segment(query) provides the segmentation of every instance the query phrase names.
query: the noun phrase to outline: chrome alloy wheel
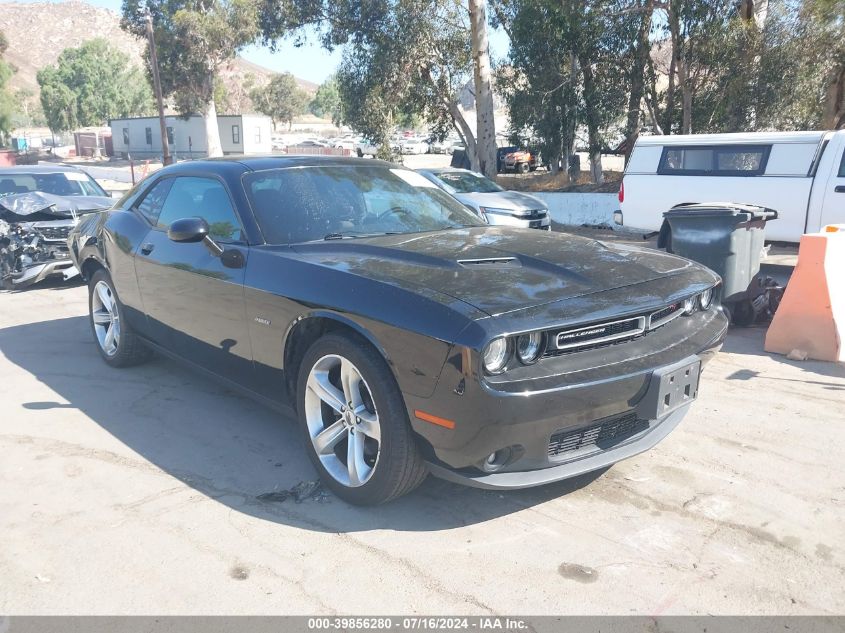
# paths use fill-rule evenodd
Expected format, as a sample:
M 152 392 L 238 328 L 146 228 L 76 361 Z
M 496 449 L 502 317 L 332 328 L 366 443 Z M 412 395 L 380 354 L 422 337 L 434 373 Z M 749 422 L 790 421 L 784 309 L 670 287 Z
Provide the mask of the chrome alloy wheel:
M 120 337 L 120 320 L 115 297 L 107 282 L 100 280 L 94 287 L 92 299 L 92 319 L 95 333 L 98 343 L 105 354 L 110 357 L 117 353 Z
M 312 368 L 307 379 L 304 408 L 307 427 L 315 452 L 325 469 L 333 478 L 344 486 L 357 487 L 364 485 L 372 476 L 378 464 L 381 445 L 381 436 L 379 420 L 370 389 L 357 368 L 347 359 L 338 355 L 328 355 L 319 359 Z

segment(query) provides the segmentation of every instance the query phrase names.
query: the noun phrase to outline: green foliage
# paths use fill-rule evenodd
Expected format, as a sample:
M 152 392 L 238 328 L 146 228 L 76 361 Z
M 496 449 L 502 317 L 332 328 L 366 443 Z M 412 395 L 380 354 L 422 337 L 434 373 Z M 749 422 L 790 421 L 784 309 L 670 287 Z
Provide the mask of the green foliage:
M 267 85 L 254 88 L 249 94 L 255 108 L 272 119 L 274 127 L 279 122 L 290 124 L 295 116 L 302 114 L 306 111 L 309 100 L 308 94 L 299 87 L 293 75 L 289 73 L 281 73 L 273 76 Z
M 416 115 L 427 121 L 432 128 L 441 132 L 460 123 L 456 118 L 458 92 L 471 77 L 470 34 L 466 7 L 452 0 L 262 0 L 260 11 L 263 37 L 268 41 L 275 41 L 305 26 L 317 26 L 325 48 L 346 47 L 336 79 L 344 120 L 376 143 L 384 145 L 393 127 L 401 118 Z
M 325 118 L 330 118 L 334 124 L 339 126 L 343 123 L 342 108 L 342 104 L 336 76 L 330 76 L 324 83 L 319 86 L 315 95 L 309 106 L 311 113 L 318 117 Z
M 0 144 L 5 145 L 12 128 L 14 111 L 14 100 L 9 90 L 8 83 L 14 73 L 14 69 L 6 62 L 1 59 L 8 47 L 8 42 L 4 33 L 0 32 Z
M 37 78 L 41 91 L 41 104 L 49 127 L 55 131 L 71 130 L 76 127 L 102 125 L 109 119 L 144 114 L 153 111 L 152 92 L 140 69 L 130 66 L 126 55 L 110 47 L 104 39 L 93 39 L 76 48 L 65 49 L 60 55 L 55 65 L 46 67 L 38 72 Z
M 215 95 L 215 80 L 221 67 L 258 36 L 256 0 L 123 0 L 121 27 L 139 37 L 146 38 L 145 8 L 148 7 L 153 20 L 162 89 L 165 96 L 172 98 L 179 112 L 185 115 L 196 113 L 205 114 Z

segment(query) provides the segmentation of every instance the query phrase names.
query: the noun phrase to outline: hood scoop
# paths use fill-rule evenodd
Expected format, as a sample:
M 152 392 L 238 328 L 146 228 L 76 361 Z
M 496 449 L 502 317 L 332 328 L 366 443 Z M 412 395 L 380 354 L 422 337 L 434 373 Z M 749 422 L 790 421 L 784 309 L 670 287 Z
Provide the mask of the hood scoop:
M 491 257 L 489 258 L 461 259 L 457 260 L 458 264 L 463 266 L 472 268 L 479 267 L 489 268 L 490 267 L 518 267 L 522 265 L 516 257 Z

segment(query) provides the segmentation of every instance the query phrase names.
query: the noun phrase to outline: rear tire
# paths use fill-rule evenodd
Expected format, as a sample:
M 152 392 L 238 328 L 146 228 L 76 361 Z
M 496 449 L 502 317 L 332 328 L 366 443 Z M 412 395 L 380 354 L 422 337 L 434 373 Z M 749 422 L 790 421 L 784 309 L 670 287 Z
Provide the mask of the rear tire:
M 143 343 L 125 318 L 125 309 L 119 299 L 109 274 L 105 269 L 99 269 L 91 277 L 89 283 L 89 321 L 98 351 L 105 362 L 109 365 L 117 368 L 133 366 L 144 362 L 149 359 L 151 352 Z
M 529 172 L 530 170 L 530 165 L 527 163 L 519 163 L 517 166 L 517 171 L 521 174 L 525 174 Z
M 343 500 L 356 505 L 377 505 L 402 496 L 420 485 L 427 475 L 427 469 L 414 440 L 401 392 L 383 358 L 370 346 L 359 339 L 338 334 L 329 334 L 316 341 L 305 354 L 300 368 L 297 385 L 297 408 L 300 427 L 309 457 L 325 485 Z

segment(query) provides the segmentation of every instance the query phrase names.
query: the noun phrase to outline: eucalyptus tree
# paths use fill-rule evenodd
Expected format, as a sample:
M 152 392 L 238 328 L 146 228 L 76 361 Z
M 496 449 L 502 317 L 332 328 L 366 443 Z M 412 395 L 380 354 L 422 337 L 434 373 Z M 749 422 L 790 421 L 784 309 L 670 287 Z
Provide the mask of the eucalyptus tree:
M 146 37 L 146 14 L 148 10 L 152 20 L 163 93 L 172 100 L 179 112 L 184 115 L 200 114 L 204 117 L 209 157 L 222 155 L 214 96 L 216 81 L 222 68 L 236 56 L 238 52 L 258 38 L 257 0 L 123 0 L 121 27 L 139 37 Z M 149 60 L 149 44 L 146 53 Z

